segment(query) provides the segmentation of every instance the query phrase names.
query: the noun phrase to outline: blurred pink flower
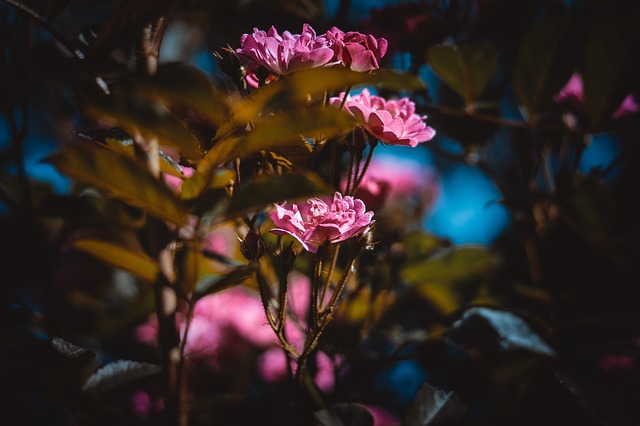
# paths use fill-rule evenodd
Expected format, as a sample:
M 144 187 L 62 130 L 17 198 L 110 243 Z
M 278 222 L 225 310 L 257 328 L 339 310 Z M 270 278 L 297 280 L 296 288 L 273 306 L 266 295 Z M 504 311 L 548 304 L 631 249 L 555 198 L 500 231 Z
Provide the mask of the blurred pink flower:
M 579 73 L 574 73 L 564 87 L 553 98 L 556 103 L 563 103 L 579 111 L 584 112 L 584 94 L 582 78 Z M 612 118 L 617 119 L 622 117 L 628 114 L 640 111 L 640 107 L 636 102 L 632 94 L 628 94 L 623 100 L 612 116 Z
M 275 205 L 276 210 L 271 213 L 271 217 L 276 227 L 269 232 L 278 235 L 290 235 L 298 240 L 306 250 L 316 254 L 319 246 L 326 242 L 337 243 L 348 239 L 364 232 L 366 228 L 373 224 L 373 212 L 366 212 L 366 208 L 363 202 L 350 196 L 343 197 L 340 193 L 336 191 L 332 201 L 325 201 L 318 198 L 312 198 L 300 205 L 287 203 L 280 205 Z
M 353 196 L 360 199 L 373 210 L 378 210 L 383 207 L 389 195 L 390 183 L 383 178 L 372 177 L 367 174 L 360 183 Z
M 396 416 L 388 411 L 384 409 L 377 406 L 369 405 L 365 405 L 372 415 L 374 420 L 373 426 L 399 426 L 402 424 L 401 419 Z
M 143 420 L 147 418 L 153 412 L 161 412 L 164 408 L 164 402 L 161 398 L 155 401 L 156 402 L 152 401 L 151 396 L 145 390 L 141 390 L 141 389 L 134 392 L 131 397 L 132 401 L 132 409 L 133 413 L 138 419 Z
M 259 368 L 260 376 L 267 382 L 272 383 L 284 380 L 287 376 L 287 372 L 286 357 L 282 349 L 278 347 L 274 347 L 263 353 L 259 360 Z M 316 353 L 315 359 L 317 372 L 314 377 L 314 381 L 320 390 L 324 392 L 331 392 L 335 386 L 335 369 L 342 361 L 342 357 L 337 356 L 333 359 L 325 353 L 320 351 Z M 297 365 L 291 361 L 291 370 L 295 374 Z
M 165 182 L 175 193 L 180 194 L 181 190 L 183 179 L 169 174 L 163 173 L 162 176 Z M 195 171 L 195 169 L 185 166 L 181 168 L 186 178 L 191 177 Z
M 346 67 L 358 72 L 368 71 L 378 69 L 380 60 L 385 54 L 387 50 L 388 44 L 386 39 L 382 38 L 377 39 L 371 35 L 367 35 L 356 32 L 350 32 L 346 33 L 333 26 L 324 36 L 330 43 L 335 53 L 334 58 L 339 61 Z
M 365 88 L 359 95 L 347 96 L 344 106 L 349 113 L 357 118 L 368 131 L 383 142 L 388 144 L 414 147 L 433 138 L 436 132 L 433 128 L 427 126 L 423 121 L 426 117 L 415 114 L 415 104 L 407 98 L 388 101 L 381 97 L 370 94 Z M 329 102 L 332 106 L 340 108 L 346 93 L 342 92 L 340 96 L 331 98 Z
M 241 39 L 241 48 L 236 50 L 238 56 L 248 61 L 262 66 L 271 72 L 278 75 L 285 75 L 293 71 L 329 65 L 335 53 L 330 47 L 330 43 L 325 37 L 317 37 L 315 32 L 310 25 L 304 24 L 302 34 L 292 34 L 286 30 L 281 36 L 276 29 L 272 26 L 268 32 L 254 28 L 253 34 L 242 34 Z

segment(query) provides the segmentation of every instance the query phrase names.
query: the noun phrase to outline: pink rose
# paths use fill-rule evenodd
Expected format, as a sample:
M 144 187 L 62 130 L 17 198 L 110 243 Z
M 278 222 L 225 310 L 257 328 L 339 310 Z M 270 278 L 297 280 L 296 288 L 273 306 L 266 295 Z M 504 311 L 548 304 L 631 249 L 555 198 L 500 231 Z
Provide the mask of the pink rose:
M 579 73 L 574 73 L 560 92 L 553 97 L 554 101 L 558 103 L 563 103 L 576 110 L 583 112 L 584 110 L 584 96 L 582 79 Z M 634 112 L 640 111 L 640 107 L 635 101 L 633 95 L 629 94 L 623 100 L 617 109 L 612 115 L 612 118 L 617 119 Z
M 358 119 L 366 130 L 383 142 L 392 145 L 398 145 L 415 147 L 420 143 L 428 141 L 435 136 L 435 130 L 424 123 L 425 116 L 415 115 L 415 104 L 407 98 L 388 101 L 381 97 L 372 95 L 365 88 L 359 95 L 347 96 L 344 107 L 347 111 Z M 342 92 L 338 97 L 330 97 L 330 105 L 339 108 L 346 93 Z
M 267 32 L 254 28 L 253 34 L 242 34 L 241 39 L 241 48 L 236 50 L 238 56 L 252 63 L 262 66 L 275 75 L 284 75 L 297 70 L 332 65 L 330 62 L 335 54 L 331 47 L 329 41 L 323 37 L 316 37 L 316 33 L 310 25 L 304 23 L 302 34 L 292 34 L 286 30 L 281 36 L 273 26 Z
M 330 42 L 335 53 L 334 58 L 339 61 L 346 67 L 359 72 L 374 70 L 379 68 L 379 61 L 385 54 L 387 50 L 388 44 L 386 39 L 382 38 L 377 39 L 371 35 L 367 35 L 356 32 L 351 32 L 345 33 L 334 26 L 323 36 Z
M 365 229 L 373 224 L 373 212 L 366 212 L 366 208 L 363 202 L 350 196 L 343 197 L 340 193 L 336 192 L 332 201 L 324 201 L 318 198 L 311 198 L 305 203 L 300 205 L 287 203 L 280 205 L 275 205 L 276 210 L 271 213 L 271 218 L 277 227 L 269 231 L 276 235 L 291 235 L 299 241 L 305 249 L 313 253 L 317 252 L 319 246 L 326 242 L 337 243 L 348 239 L 365 231 Z

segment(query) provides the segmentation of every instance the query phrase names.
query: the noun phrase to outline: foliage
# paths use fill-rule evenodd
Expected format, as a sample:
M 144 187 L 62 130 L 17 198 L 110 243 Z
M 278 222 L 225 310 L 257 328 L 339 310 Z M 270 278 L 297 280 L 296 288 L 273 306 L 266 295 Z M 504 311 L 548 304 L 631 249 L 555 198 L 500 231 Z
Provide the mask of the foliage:
M 0 377 L 14 388 L 3 400 L 3 424 L 269 424 L 300 425 L 635 424 L 640 366 L 639 274 L 637 269 L 640 89 L 634 47 L 638 45 L 640 8 L 628 2 L 463 0 L 400 3 L 353 19 L 359 3 L 341 0 L 334 16 L 324 1 L 154 1 L 97 2 L 4 0 L 0 5 L 0 204 L 3 263 L 0 274 Z M 458 166 L 480 170 L 500 196 L 472 213 L 495 207 L 508 212 L 510 228 L 491 244 L 459 243 L 426 230 L 431 212 L 448 202 L 437 181 Z M 601 141 L 610 141 L 617 158 L 586 167 Z M 382 156 L 402 150 L 410 157 L 432 159 L 415 170 L 398 158 L 383 165 Z M 48 167 L 54 180 L 41 182 L 37 167 Z M 70 190 L 51 183 L 72 181 Z

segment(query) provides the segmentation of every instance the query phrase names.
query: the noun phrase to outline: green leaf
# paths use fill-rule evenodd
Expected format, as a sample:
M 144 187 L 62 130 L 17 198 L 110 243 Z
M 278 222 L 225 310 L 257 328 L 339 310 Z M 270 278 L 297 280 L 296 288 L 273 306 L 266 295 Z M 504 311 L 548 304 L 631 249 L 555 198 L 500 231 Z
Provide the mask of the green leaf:
M 513 85 L 516 97 L 531 118 L 552 101 L 552 97 L 561 90 L 575 68 L 575 51 L 578 49 L 571 45 L 572 33 L 568 20 L 557 17 L 551 17 L 544 21 L 534 24 L 523 40 L 519 49 L 513 72 Z
M 497 68 L 499 55 L 497 50 L 491 45 L 486 43 L 468 43 L 457 46 L 446 45 L 433 47 L 427 53 L 429 63 L 435 72 L 470 105 L 474 103 L 476 99 L 484 90 L 492 78 Z
M 156 74 L 150 78 L 137 81 L 135 88 L 158 98 L 161 102 L 169 107 L 179 107 L 192 110 L 216 125 L 220 125 L 225 122 L 228 114 L 228 107 L 225 94 L 219 93 L 205 74 L 198 69 L 183 63 L 170 63 L 160 65 Z
M 123 386 L 160 373 L 162 370 L 161 366 L 153 364 L 139 362 L 127 360 L 119 360 L 108 364 L 103 367 L 89 377 L 82 387 L 82 391 L 91 394 L 98 394 L 113 390 Z
M 417 77 L 407 74 L 384 70 L 379 70 L 369 73 L 362 73 L 340 68 L 315 68 L 294 73 L 286 77 L 282 77 L 276 81 L 255 91 L 246 101 L 236 105 L 234 112 L 234 119 L 239 122 L 247 122 L 258 116 L 262 111 L 276 106 L 280 107 L 308 103 L 308 98 L 319 99 L 326 93 L 345 91 L 347 88 L 357 85 L 372 85 L 391 90 L 419 90 L 424 89 L 424 84 Z
M 198 160 L 203 156 L 198 142 L 182 122 L 163 105 L 143 97 L 113 93 L 109 96 L 97 96 L 90 99 L 79 95 L 79 100 L 82 106 L 83 110 L 101 120 L 109 122 L 113 125 L 121 127 L 131 135 L 139 134 L 146 139 L 157 138 L 160 145 L 174 147 L 188 160 Z
M 97 145 L 75 144 L 66 147 L 62 150 L 48 157 L 48 161 L 54 165 L 60 172 L 82 183 L 94 186 L 107 192 L 131 205 L 145 209 L 148 213 L 157 217 L 179 225 L 185 224 L 188 218 L 184 207 L 170 189 L 133 160 Z
M 367 407 L 363 405 L 355 403 L 337 403 L 325 409 L 314 412 L 313 415 L 320 426 L 374 426 L 374 417 Z
M 181 287 L 185 294 L 191 294 L 195 288 L 200 278 L 200 268 L 203 258 L 202 252 L 192 247 L 187 247 L 181 251 L 178 257 L 180 276 L 179 282 Z
M 423 259 L 426 257 L 431 257 L 437 249 L 451 245 L 449 241 L 438 238 L 434 235 L 422 232 L 414 232 L 407 235 L 403 241 L 404 251 L 408 254 L 407 263 L 411 263 L 419 259 Z
M 194 293 L 194 300 L 198 300 L 208 295 L 216 293 L 239 284 L 253 275 L 257 267 L 257 264 L 248 264 L 250 265 L 241 266 L 236 268 L 222 276 L 208 276 L 201 279 Z
M 321 195 L 325 195 L 331 192 L 328 186 L 316 175 L 310 172 L 305 173 L 296 173 L 280 175 L 260 176 L 253 181 L 235 191 L 231 200 L 225 211 L 226 216 L 232 216 L 274 203 Z
M 208 177 L 196 171 L 190 178 L 184 180 L 182 186 L 182 191 L 180 195 L 181 199 L 189 200 L 197 198 L 206 190 L 224 188 L 232 184 L 236 177 L 235 172 L 231 170 L 218 168 L 209 173 Z
M 151 283 L 155 282 L 159 273 L 159 265 L 147 255 L 143 253 L 130 251 L 126 248 L 106 241 L 91 239 L 81 239 L 73 241 L 73 247 L 91 255 L 113 267 L 124 270 L 145 281 Z
M 480 275 L 492 269 L 494 265 L 494 257 L 487 249 L 480 247 L 458 247 L 446 251 L 438 255 L 411 263 L 404 267 L 401 273 L 402 278 L 411 283 L 417 285 L 432 282 L 453 282 L 469 278 Z
M 302 135 L 311 137 L 317 135 L 327 137 L 343 133 L 355 126 L 355 120 L 348 114 L 335 108 L 314 108 L 312 109 L 304 109 L 273 116 L 255 121 L 255 128 L 245 134 L 220 141 L 209 150 L 198 165 L 198 172 L 206 174 L 214 167 L 237 158 L 242 158 L 256 153 L 263 150 L 274 150 L 302 143 Z
M 468 409 L 467 405 L 461 402 L 453 391 L 445 391 L 428 384 L 424 384 L 415 398 L 403 424 L 415 426 L 425 426 L 443 423 L 447 424 L 452 423 L 464 416 Z
M 585 60 L 583 74 L 584 96 L 587 112 L 596 126 L 607 120 L 618 107 L 624 98 L 631 90 L 637 79 L 638 68 L 637 63 L 637 54 L 638 26 L 636 20 L 629 17 L 623 18 L 611 16 L 603 19 L 592 30 L 585 48 Z

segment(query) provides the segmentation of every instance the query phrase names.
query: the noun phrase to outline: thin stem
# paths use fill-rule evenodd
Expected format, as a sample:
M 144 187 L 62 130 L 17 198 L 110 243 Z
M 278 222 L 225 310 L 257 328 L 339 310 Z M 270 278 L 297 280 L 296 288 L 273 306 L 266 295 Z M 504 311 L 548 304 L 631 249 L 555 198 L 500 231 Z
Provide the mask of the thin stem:
M 361 183 L 363 179 L 370 164 L 373 154 L 373 152 L 378 142 L 376 139 L 374 143 L 370 141 L 370 148 L 366 159 L 360 175 L 357 179 L 353 187 L 352 192 L 352 193 L 356 193 L 355 192 Z
M 337 262 L 337 260 L 341 245 L 335 244 L 331 254 L 331 260 L 330 265 L 325 282 L 324 283 L 320 298 L 320 303 L 321 309 L 324 309 L 323 304 L 330 287 L 331 278 Z

